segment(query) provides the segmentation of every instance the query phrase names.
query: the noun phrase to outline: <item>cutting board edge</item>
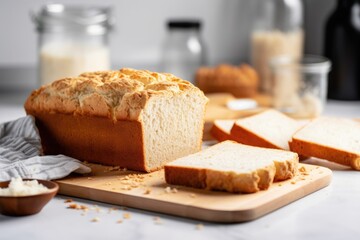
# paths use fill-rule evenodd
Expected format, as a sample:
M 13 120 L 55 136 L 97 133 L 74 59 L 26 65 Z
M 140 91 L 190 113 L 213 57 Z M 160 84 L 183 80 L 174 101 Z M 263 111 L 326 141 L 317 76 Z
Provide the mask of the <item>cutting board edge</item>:
M 61 180 L 57 181 L 60 187 L 59 194 L 102 202 L 110 204 L 120 205 L 155 212 L 203 221 L 225 223 L 233 223 L 250 221 L 256 219 L 276 210 L 329 185 L 332 178 L 332 174 L 331 170 L 320 166 L 328 172 L 311 183 L 316 186 L 311 190 L 305 191 L 305 188 L 297 188 L 293 191 L 287 193 L 275 201 L 265 202 L 264 204 L 247 209 L 233 210 L 216 209 L 202 208 L 197 206 L 185 205 L 180 204 L 163 200 L 147 198 L 140 198 L 139 196 L 135 196 L 122 193 L 116 193 L 82 186 L 74 185 L 67 183 L 62 183 Z M 115 193 L 119 196 L 114 197 Z M 101 199 L 100 199 L 96 196 L 101 196 Z M 147 204 L 143 204 L 145 200 Z

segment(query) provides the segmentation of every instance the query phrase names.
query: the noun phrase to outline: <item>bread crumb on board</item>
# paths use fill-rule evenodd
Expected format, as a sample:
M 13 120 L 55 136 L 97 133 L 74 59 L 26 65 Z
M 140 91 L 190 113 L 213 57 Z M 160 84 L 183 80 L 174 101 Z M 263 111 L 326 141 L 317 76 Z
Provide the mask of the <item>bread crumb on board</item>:
M 167 187 L 164 189 L 165 193 L 177 193 L 178 191 L 178 189 L 176 188 L 172 188 L 168 186 L 169 187 Z
M 142 194 L 147 195 L 151 193 L 151 189 L 147 188 L 144 192 L 144 193 Z

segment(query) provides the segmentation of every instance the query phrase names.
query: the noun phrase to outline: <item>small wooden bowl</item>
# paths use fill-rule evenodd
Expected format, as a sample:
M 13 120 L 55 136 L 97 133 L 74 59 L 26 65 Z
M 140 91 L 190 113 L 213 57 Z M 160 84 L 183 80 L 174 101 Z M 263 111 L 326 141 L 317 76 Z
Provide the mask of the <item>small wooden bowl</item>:
M 48 192 L 34 195 L 24 196 L 0 196 L 0 214 L 11 216 L 23 216 L 35 214 L 41 211 L 44 206 L 55 196 L 59 188 L 58 184 L 54 182 L 43 180 L 39 180 L 35 179 L 40 183 L 47 187 L 49 190 Z M 5 182 L 0 182 L 0 187 L 5 188 L 9 186 L 10 180 Z M 36 180 L 34 179 L 23 179 L 26 180 Z

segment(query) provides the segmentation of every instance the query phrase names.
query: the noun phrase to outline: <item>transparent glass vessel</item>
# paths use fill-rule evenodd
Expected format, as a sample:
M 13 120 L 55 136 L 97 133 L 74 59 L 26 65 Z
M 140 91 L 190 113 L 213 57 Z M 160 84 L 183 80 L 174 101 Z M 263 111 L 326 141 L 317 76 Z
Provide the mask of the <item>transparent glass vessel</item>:
M 201 22 L 196 20 L 170 20 L 167 24 L 168 33 L 165 40 L 162 51 L 162 56 L 161 71 L 171 73 L 177 76 L 194 83 L 194 76 L 197 69 L 201 66 L 205 64 L 206 60 L 204 44 L 200 34 L 201 26 Z
M 260 90 L 265 93 L 271 93 L 272 89 L 272 86 L 270 74 L 270 62 L 272 58 L 279 56 L 287 56 L 296 59 L 300 59 L 303 53 L 303 43 L 304 35 L 302 26 L 303 24 L 303 6 L 301 0 L 261 0 L 258 5 L 257 14 L 251 37 L 252 51 L 251 49 L 252 56 L 251 57 L 253 65 L 259 74 L 260 82 Z
M 32 14 L 33 21 L 36 25 L 38 33 L 39 55 L 39 81 L 40 85 L 47 84 L 60 78 L 76 76 L 84 72 L 91 71 L 106 70 L 110 70 L 110 54 L 108 44 L 108 34 L 111 27 L 110 11 L 108 8 L 77 6 L 67 6 L 60 4 L 47 4 L 38 12 Z
M 271 59 L 272 100 L 272 106 L 277 109 L 295 118 L 311 118 L 318 117 L 323 111 L 325 104 L 327 95 L 328 75 L 332 63 L 326 58 L 321 56 L 306 55 L 301 59 L 295 60 L 286 56 L 282 56 Z

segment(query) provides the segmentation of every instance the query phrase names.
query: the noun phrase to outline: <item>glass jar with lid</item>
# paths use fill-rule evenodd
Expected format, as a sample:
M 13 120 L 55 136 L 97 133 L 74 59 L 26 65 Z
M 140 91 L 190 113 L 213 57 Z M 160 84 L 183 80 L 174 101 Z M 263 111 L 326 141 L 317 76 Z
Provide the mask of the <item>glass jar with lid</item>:
M 286 56 L 295 59 L 301 59 L 303 52 L 303 41 L 304 37 L 302 25 L 303 25 L 303 6 L 301 0 L 261 0 L 258 6 L 256 19 L 251 36 L 252 51 L 252 63 L 259 75 L 260 81 L 260 90 L 264 93 L 272 93 L 272 85 L 270 73 L 270 62 L 272 58 L 280 56 Z
M 177 76 L 194 83 L 194 76 L 197 69 L 201 66 L 205 64 L 205 47 L 200 33 L 201 27 L 201 23 L 199 20 L 177 19 L 167 21 L 167 25 L 168 33 L 165 40 L 162 51 L 162 56 L 161 71 L 171 73 Z
M 87 71 L 110 70 L 110 54 L 108 44 L 108 34 L 111 27 L 110 8 L 77 6 L 67 6 L 60 4 L 47 4 L 39 12 L 31 14 L 39 35 L 39 79 L 41 85 L 46 84 L 61 78 L 75 76 Z

